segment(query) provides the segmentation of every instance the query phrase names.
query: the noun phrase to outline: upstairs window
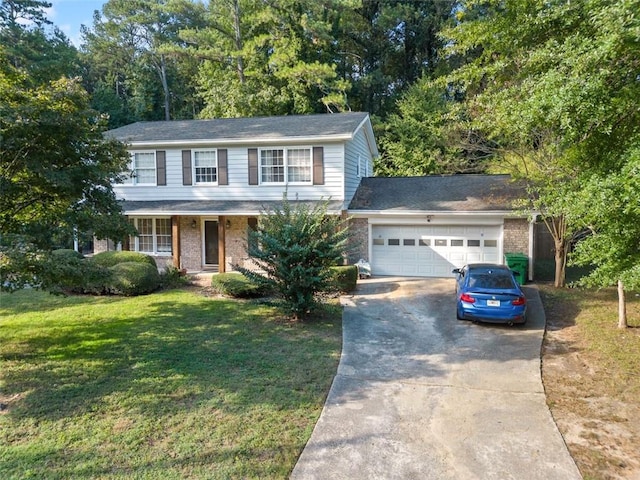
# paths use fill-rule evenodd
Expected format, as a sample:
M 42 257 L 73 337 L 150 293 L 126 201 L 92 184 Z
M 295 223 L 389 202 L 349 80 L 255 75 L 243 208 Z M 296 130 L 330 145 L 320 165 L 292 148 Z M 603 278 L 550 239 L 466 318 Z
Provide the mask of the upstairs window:
M 216 150 L 212 150 L 210 151 L 193 151 L 194 159 L 194 176 L 195 184 L 214 184 L 218 182 L 217 159 Z
M 290 183 L 310 183 L 312 179 L 311 173 L 312 169 L 311 154 L 311 149 L 289 149 L 287 152 L 287 181 Z
M 260 173 L 261 183 L 295 183 L 310 184 L 312 180 L 312 157 L 310 148 L 281 148 L 277 149 L 264 149 L 260 150 Z
M 273 149 L 271 150 L 262 150 L 260 153 L 260 170 L 262 183 L 285 183 L 284 149 Z
M 156 185 L 156 165 L 155 152 L 134 152 L 132 155 L 132 172 L 131 183 L 134 185 Z

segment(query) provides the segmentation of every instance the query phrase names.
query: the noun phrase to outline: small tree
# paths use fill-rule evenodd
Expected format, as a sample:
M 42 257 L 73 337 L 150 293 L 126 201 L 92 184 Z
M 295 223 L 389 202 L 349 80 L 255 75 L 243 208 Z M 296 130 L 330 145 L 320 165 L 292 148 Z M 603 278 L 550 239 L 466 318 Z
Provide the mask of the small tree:
M 627 165 L 618 173 L 602 175 L 594 175 L 584 184 L 576 203 L 576 210 L 593 233 L 578 244 L 571 258 L 573 264 L 593 267 L 592 271 L 580 280 L 580 284 L 590 287 L 607 287 L 617 285 L 619 301 L 618 327 L 627 328 L 625 301 L 625 289 L 638 289 L 640 285 L 640 147 L 630 154 Z
M 248 252 L 259 271 L 235 267 L 246 276 L 252 279 L 268 285 L 280 295 L 296 320 L 301 318 L 313 308 L 316 294 L 328 288 L 331 276 L 330 267 L 341 261 L 346 247 L 347 229 L 341 217 L 327 214 L 328 202 L 324 201 L 311 206 L 305 203 L 289 202 L 285 197 L 280 205 L 266 210 L 261 215 L 256 230 L 248 230 Z

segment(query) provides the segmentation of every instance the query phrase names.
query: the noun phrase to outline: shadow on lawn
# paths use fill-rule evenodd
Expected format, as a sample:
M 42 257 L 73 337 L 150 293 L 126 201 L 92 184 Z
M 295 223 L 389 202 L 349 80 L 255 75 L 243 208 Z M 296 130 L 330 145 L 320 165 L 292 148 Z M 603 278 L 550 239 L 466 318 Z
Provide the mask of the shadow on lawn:
M 317 401 L 328 389 L 331 376 L 323 373 L 335 369 L 338 357 L 326 355 L 327 351 L 339 352 L 340 335 L 322 333 L 337 327 L 326 323 L 307 325 L 289 325 L 271 320 L 277 313 L 276 309 L 253 304 L 203 298 L 195 302 L 176 302 L 160 295 L 145 312 L 135 312 L 125 320 L 103 321 L 77 324 L 69 328 L 52 329 L 29 339 L 1 357 L 4 362 L 20 362 L 19 366 L 5 369 L 2 376 L 7 395 L 19 395 L 20 399 L 5 413 L 15 418 L 42 418 L 53 420 L 100 410 L 118 409 L 145 415 L 161 416 L 206 404 L 214 409 L 237 410 L 252 404 L 275 404 L 284 409 Z

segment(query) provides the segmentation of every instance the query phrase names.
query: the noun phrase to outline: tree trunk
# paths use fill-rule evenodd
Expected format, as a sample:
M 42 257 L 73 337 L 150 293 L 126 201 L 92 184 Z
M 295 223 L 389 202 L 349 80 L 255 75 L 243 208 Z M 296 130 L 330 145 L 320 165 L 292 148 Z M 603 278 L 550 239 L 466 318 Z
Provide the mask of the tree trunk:
M 166 68 L 166 64 L 165 57 L 161 54 L 160 60 L 159 73 L 162 85 L 164 97 L 165 120 L 170 121 L 170 93 L 168 85 Z
M 241 27 L 241 17 L 240 4 L 239 0 L 235 0 L 234 5 L 233 19 L 234 21 L 234 39 L 235 47 L 238 53 L 238 57 L 236 61 L 237 65 L 237 72 L 240 83 L 243 85 L 245 84 L 245 79 L 243 58 L 242 53 L 243 45 L 243 41 Z
M 627 328 L 628 326 L 626 312 L 626 307 L 624 287 L 622 280 L 618 280 L 618 328 Z
M 566 278 L 566 270 L 567 256 L 570 243 L 566 239 L 566 223 L 563 216 L 558 217 L 543 217 L 544 224 L 550 233 L 554 241 L 555 265 L 554 287 L 559 288 L 564 287 Z
M 554 287 L 559 288 L 564 287 L 565 283 L 566 275 L 566 263 L 567 251 L 565 242 L 561 239 L 555 239 L 554 243 L 555 245 L 555 266 Z

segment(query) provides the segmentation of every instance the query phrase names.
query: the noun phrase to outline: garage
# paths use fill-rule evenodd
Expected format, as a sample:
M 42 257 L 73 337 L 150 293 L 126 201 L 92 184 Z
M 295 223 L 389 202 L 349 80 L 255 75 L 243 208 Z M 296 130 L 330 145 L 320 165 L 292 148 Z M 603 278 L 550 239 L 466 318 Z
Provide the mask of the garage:
M 434 277 L 451 277 L 451 270 L 467 263 L 480 262 L 501 262 L 502 225 L 371 225 L 371 266 L 373 275 L 388 275 Z

